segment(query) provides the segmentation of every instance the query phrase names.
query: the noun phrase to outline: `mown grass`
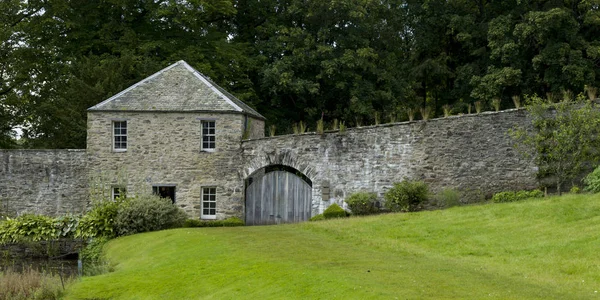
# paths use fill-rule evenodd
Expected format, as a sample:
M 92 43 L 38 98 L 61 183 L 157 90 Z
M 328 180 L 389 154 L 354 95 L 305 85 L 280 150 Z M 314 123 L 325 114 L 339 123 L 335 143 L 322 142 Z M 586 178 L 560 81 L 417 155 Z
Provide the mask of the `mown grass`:
M 116 265 L 114 272 L 93 277 L 85 277 L 69 289 L 67 299 L 354 299 L 589 299 L 600 298 L 600 195 L 569 195 L 514 203 L 459 207 L 441 211 L 385 215 L 277 226 L 224 228 L 194 228 L 163 231 L 120 238 L 107 244 L 107 258 Z

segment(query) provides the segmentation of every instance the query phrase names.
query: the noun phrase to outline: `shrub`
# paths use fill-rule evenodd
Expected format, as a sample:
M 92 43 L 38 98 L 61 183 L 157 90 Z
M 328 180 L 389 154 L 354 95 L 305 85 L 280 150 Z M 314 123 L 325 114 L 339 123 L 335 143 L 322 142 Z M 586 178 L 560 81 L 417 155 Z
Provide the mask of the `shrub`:
M 575 185 L 570 189 L 570 193 L 574 194 L 578 194 L 582 191 L 581 190 L 578 186 Z
M 539 190 L 535 190 L 529 191 L 524 190 L 516 192 L 510 191 L 497 193 L 493 195 L 492 200 L 495 203 L 500 203 L 513 202 L 522 200 L 530 198 L 540 198 L 544 196 L 543 192 Z
M 348 205 L 353 214 L 360 215 L 366 215 L 378 213 L 380 211 L 378 207 L 376 207 L 377 196 L 375 193 L 365 192 L 358 192 L 351 195 L 346 199 L 344 200 Z
M 598 166 L 594 171 L 589 174 L 584 178 L 585 190 L 586 191 L 593 193 L 599 193 L 600 191 L 600 166 Z
M 116 199 L 115 201 L 107 200 L 96 202 L 93 205 L 92 209 L 80 219 L 75 236 L 85 238 L 106 237 L 111 238 L 116 236 L 116 232 L 114 228 L 114 223 L 118 213 L 119 208 L 125 200 Z
M 460 200 L 461 196 L 459 192 L 455 189 L 447 188 L 448 189 L 443 189 L 437 196 L 438 204 L 443 207 L 451 207 L 460 205 Z
M 316 215 L 310 218 L 309 221 L 318 221 L 325 220 L 325 218 L 323 214 L 320 214 Z
M 57 238 L 61 235 L 63 230 L 61 222 L 55 222 L 53 218 L 41 215 L 25 214 L 13 219 L 8 219 L 0 223 L 0 244 L 30 241 L 52 240 Z
M 384 197 L 386 201 L 386 207 L 393 212 L 405 212 L 418 210 L 420 204 L 427 200 L 428 188 L 424 182 L 403 180 L 402 182 L 393 184 L 395 185 L 385 193 Z
M 172 204 L 171 200 L 160 197 L 156 195 L 143 195 L 129 199 L 118 206 L 117 214 L 114 220 L 114 230 L 118 236 L 122 236 L 151 231 L 160 230 L 184 226 L 183 225 L 187 217 L 184 211 L 178 207 Z
M 339 206 L 339 205 L 335 203 L 331 205 L 324 211 L 323 215 L 325 219 L 340 218 L 346 217 L 346 213 L 344 209 Z
M 184 221 L 183 227 L 189 228 L 196 227 L 229 227 L 244 226 L 245 224 L 243 220 L 237 217 L 233 217 L 223 220 L 212 220 L 208 221 L 206 220 L 192 219 L 188 219 Z

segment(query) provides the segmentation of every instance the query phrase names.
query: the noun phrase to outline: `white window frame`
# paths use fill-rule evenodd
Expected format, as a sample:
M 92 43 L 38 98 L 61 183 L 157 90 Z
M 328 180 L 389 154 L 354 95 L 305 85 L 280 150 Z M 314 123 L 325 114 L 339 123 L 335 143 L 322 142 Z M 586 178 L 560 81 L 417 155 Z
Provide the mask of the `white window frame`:
M 216 121 L 214 120 L 201 120 L 201 151 L 210 152 L 214 152 L 216 148 Z M 207 143 L 209 147 L 205 147 L 205 143 Z M 212 129 L 213 133 L 210 133 L 210 129 Z M 205 128 L 208 132 L 209 133 L 205 133 Z M 209 139 L 205 142 L 205 138 Z M 212 141 L 210 141 L 211 136 L 212 137 Z
M 127 138 L 128 134 L 127 129 L 128 131 L 127 120 L 112 120 L 112 147 L 114 152 L 123 152 L 127 151 L 128 144 L 128 140 Z M 115 133 L 117 129 L 119 129 L 119 133 Z M 122 128 L 122 124 L 126 125 Z M 125 133 L 122 132 L 124 128 Z M 116 127 L 118 123 L 119 127 Z M 122 141 L 123 137 L 125 141 Z M 122 147 L 124 143 L 124 149 Z M 119 142 L 116 140 L 119 139 Z
M 216 214 L 217 210 L 216 206 L 217 194 L 217 188 L 214 186 L 205 186 L 201 188 L 201 219 L 210 220 L 216 219 Z M 209 207 L 205 208 L 205 204 L 209 204 Z M 205 209 L 209 211 L 205 215 Z M 214 207 L 210 207 L 211 202 Z M 214 210 L 212 215 L 211 210 Z M 211 198 L 212 195 L 212 200 Z
M 117 197 L 124 196 L 126 197 L 126 192 L 127 194 L 126 188 L 123 186 L 112 186 L 111 189 L 111 196 L 112 200 L 116 200 Z

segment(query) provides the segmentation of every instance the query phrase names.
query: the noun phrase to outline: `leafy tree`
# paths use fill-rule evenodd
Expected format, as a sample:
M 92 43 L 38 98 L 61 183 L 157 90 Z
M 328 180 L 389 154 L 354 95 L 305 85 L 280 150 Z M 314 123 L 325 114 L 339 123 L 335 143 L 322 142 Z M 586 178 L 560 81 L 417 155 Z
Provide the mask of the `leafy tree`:
M 600 145 L 599 135 L 600 131 L 600 110 L 587 100 L 584 104 L 583 96 L 579 95 L 577 102 L 568 102 L 550 103 L 536 96 L 530 97 L 527 109 L 531 117 L 533 128 L 516 128 L 509 133 L 515 139 L 515 147 L 527 158 L 533 158 L 538 166 L 538 178 L 549 176 L 554 179 L 558 194 L 562 193 L 564 184 L 578 177 L 589 164 L 600 159 L 600 152 L 598 152 Z

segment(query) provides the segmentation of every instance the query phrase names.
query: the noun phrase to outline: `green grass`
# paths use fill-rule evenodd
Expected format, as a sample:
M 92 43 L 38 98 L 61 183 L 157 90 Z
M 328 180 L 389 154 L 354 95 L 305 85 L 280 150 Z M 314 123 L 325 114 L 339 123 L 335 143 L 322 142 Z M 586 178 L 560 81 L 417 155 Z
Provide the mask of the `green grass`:
M 114 240 L 107 245 L 107 257 L 115 266 L 114 272 L 92 277 L 85 277 L 69 289 L 67 299 L 335 299 L 593 299 L 600 299 L 600 195 L 569 195 L 522 202 L 462 207 L 438 211 L 385 215 L 276 226 L 226 228 L 195 228 L 171 230 L 137 235 Z

